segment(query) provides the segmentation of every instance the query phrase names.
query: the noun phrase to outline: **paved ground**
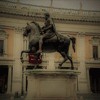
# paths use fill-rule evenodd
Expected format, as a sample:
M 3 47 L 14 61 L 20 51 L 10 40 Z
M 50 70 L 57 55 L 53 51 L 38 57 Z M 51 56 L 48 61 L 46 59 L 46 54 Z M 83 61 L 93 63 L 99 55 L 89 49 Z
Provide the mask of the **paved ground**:
M 79 94 L 78 96 L 78 100 L 100 100 L 100 94 Z
M 11 96 L 12 95 L 6 94 L 0 94 L 0 100 L 10 100 Z
M 78 100 L 100 100 L 100 94 L 78 94 Z M 9 94 L 0 94 L 0 100 L 25 100 L 25 97 L 21 96 L 23 97 L 14 98 L 14 96 Z
M 0 94 L 0 100 L 25 100 L 25 98 L 23 97 L 14 98 L 14 96 L 10 94 Z

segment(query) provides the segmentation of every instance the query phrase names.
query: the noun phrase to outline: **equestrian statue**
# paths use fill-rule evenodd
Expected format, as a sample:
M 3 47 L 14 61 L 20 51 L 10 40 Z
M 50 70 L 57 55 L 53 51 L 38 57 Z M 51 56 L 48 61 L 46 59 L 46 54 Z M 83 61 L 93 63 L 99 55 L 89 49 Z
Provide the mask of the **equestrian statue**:
M 58 33 L 57 32 L 52 18 L 51 18 L 49 13 L 45 13 L 44 15 L 45 21 L 44 26 L 41 28 L 38 23 L 37 23 L 34 21 L 30 22 L 32 23 L 27 23 L 27 26 L 25 28 L 25 32 L 24 30 L 23 36 L 28 37 L 29 39 L 29 50 L 25 50 L 21 52 L 20 58 L 23 63 L 23 53 L 27 53 L 29 54 L 31 53 L 37 57 L 40 57 L 41 53 L 44 52 L 48 52 L 48 53 L 52 52 L 56 52 L 56 51 L 60 53 L 64 59 L 63 60 L 60 64 L 59 62 L 59 66 L 58 66 L 60 69 L 64 62 L 66 62 L 68 60 L 70 61 L 71 65 L 71 69 L 74 69 L 72 58 L 70 57 L 68 53 L 70 44 L 70 40 L 72 43 L 72 47 L 75 53 L 75 47 L 76 39 L 75 37 L 67 36 L 66 37 Z

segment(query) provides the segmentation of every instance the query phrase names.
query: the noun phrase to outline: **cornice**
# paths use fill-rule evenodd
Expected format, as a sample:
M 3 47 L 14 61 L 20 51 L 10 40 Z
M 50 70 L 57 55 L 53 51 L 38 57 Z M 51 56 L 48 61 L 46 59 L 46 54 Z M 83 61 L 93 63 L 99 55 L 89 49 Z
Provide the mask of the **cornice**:
M 60 70 L 61 69 L 53 70 L 49 70 L 41 69 L 29 70 L 29 69 L 23 72 L 27 75 L 34 74 L 36 76 L 42 77 L 40 76 L 45 75 L 47 76 L 45 77 L 51 76 L 55 76 L 55 75 L 59 77 L 60 74 L 60 76 L 67 75 L 68 78 L 76 78 L 76 74 L 77 75 L 81 73 L 77 70 L 71 71 L 73 70 L 67 70 L 69 69 L 65 70 L 66 69 L 62 70 L 64 69 Z M 38 73 L 37 74 L 37 72 L 38 72 Z
M 87 69 L 94 68 L 100 68 L 100 60 L 96 60 L 90 59 L 92 60 L 87 60 L 85 63 L 85 65 Z
M 13 26 L 15 25 L 10 26 L 4 25 L 0 25 L 0 30 L 5 29 L 9 29 L 19 31 L 23 31 L 24 29 L 24 27 L 18 26 Z
M 14 61 L 14 59 L 12 58 L 1 58 L 0 56 L 0 65 L 13 65 Z
M 37 6 L 33 5 L 21 4 L 10 2 L 8 2 L 0 1 L 0 16 L 5 17 L 10 17 L 15 18 L 26 19 L 33 20 L 31 19 L 39 20 L 43 20 L 44 18 L 43 19 L 44 15 L 44 12 L 47 11 L 50 13 L 55 22 L 65 23 L 86 24 L 93 24 L 100 25 L 100 11 L 95 11 L 81 10 L 69 9 L 53 8 L 52 9 L 49 7 Z
M 71 36 L 75 35 L 82 36 L 80 35 L 89 36 L 97 36 L 98 37 L 99 36 L 100 38 L 100 33 L 88 32 L 84 32 L 78 31 L 74 32 L 76 31 L 63 31 L 57 30 L 57 32 L 63 35 L 73 35 Z
M 14 29 L 14 26 L 10 26 L 4 25 L 0 25 L 0 29 Z

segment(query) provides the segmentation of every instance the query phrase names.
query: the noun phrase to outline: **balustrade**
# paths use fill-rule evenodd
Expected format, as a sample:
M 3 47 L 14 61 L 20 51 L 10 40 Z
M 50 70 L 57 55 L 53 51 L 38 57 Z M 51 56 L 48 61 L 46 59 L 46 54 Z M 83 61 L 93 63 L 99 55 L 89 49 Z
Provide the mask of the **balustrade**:
M 43 17 L 44 12 L 47 11 L 50 13 L 51 13 L 51 14 L 53 18 L 66 19 L 78 20 L 93 21 L 100 21 L 100 11 L 95 11 L 83 10 L 67 9 L 61 8 L 57 8 L 51 7 L 53 8 L 49 7 L 43 6 L 29 5 L 20 3 L 10 2 L 0 1 L 0 12 L 4 13 L 13 14 L 21 15 L 32 16 L 36 16 Z

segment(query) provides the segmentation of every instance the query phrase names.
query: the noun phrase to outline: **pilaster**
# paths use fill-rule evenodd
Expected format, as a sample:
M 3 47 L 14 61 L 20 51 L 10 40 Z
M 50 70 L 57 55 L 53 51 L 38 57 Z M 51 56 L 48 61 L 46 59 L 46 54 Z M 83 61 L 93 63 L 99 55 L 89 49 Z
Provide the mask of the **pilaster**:
M 12 72 L 13 66 L 9 65 L 8 68 L 8 81 L 7 92 L 8 94 L 12 92 Z
M 78 86 L 79 84 L 78 88 L 79 86 L 79 91 L 82 92 L 87 92 L 87 78 L 86 73 L 85 60 L 85 54 L 86 56 L 85 51 L 85 34 L 83 33 L 79 33 L 77 36 L 78 41 L 77 39 L 78 43 L 77 41 L 77 52 L 78 60 L 80 63 L 80 64 L 79 68 L 78 68 L 81 73 L 78 78 Z
M 90 67 L 86 67 L 86 71 L 87 79 L 87 83 L 88 87 L 87 88 L 89 93 L 91 93 L 90 84 L 90 78 L 89 73 Z
M 20 54 L 23 48 L 23 41 L 22 30 L 17 27 L 16 29 L 15 27 L 14 40 L 14 49 L 13 53 L 15 62 L 14 61 L 13 72 L 13 85 L 12 89 L 13 93 L 17 92 L 21 92 L 21 87 L 22 83 L 21 85 L 22 79 L 22 67 L 20 59 Z

